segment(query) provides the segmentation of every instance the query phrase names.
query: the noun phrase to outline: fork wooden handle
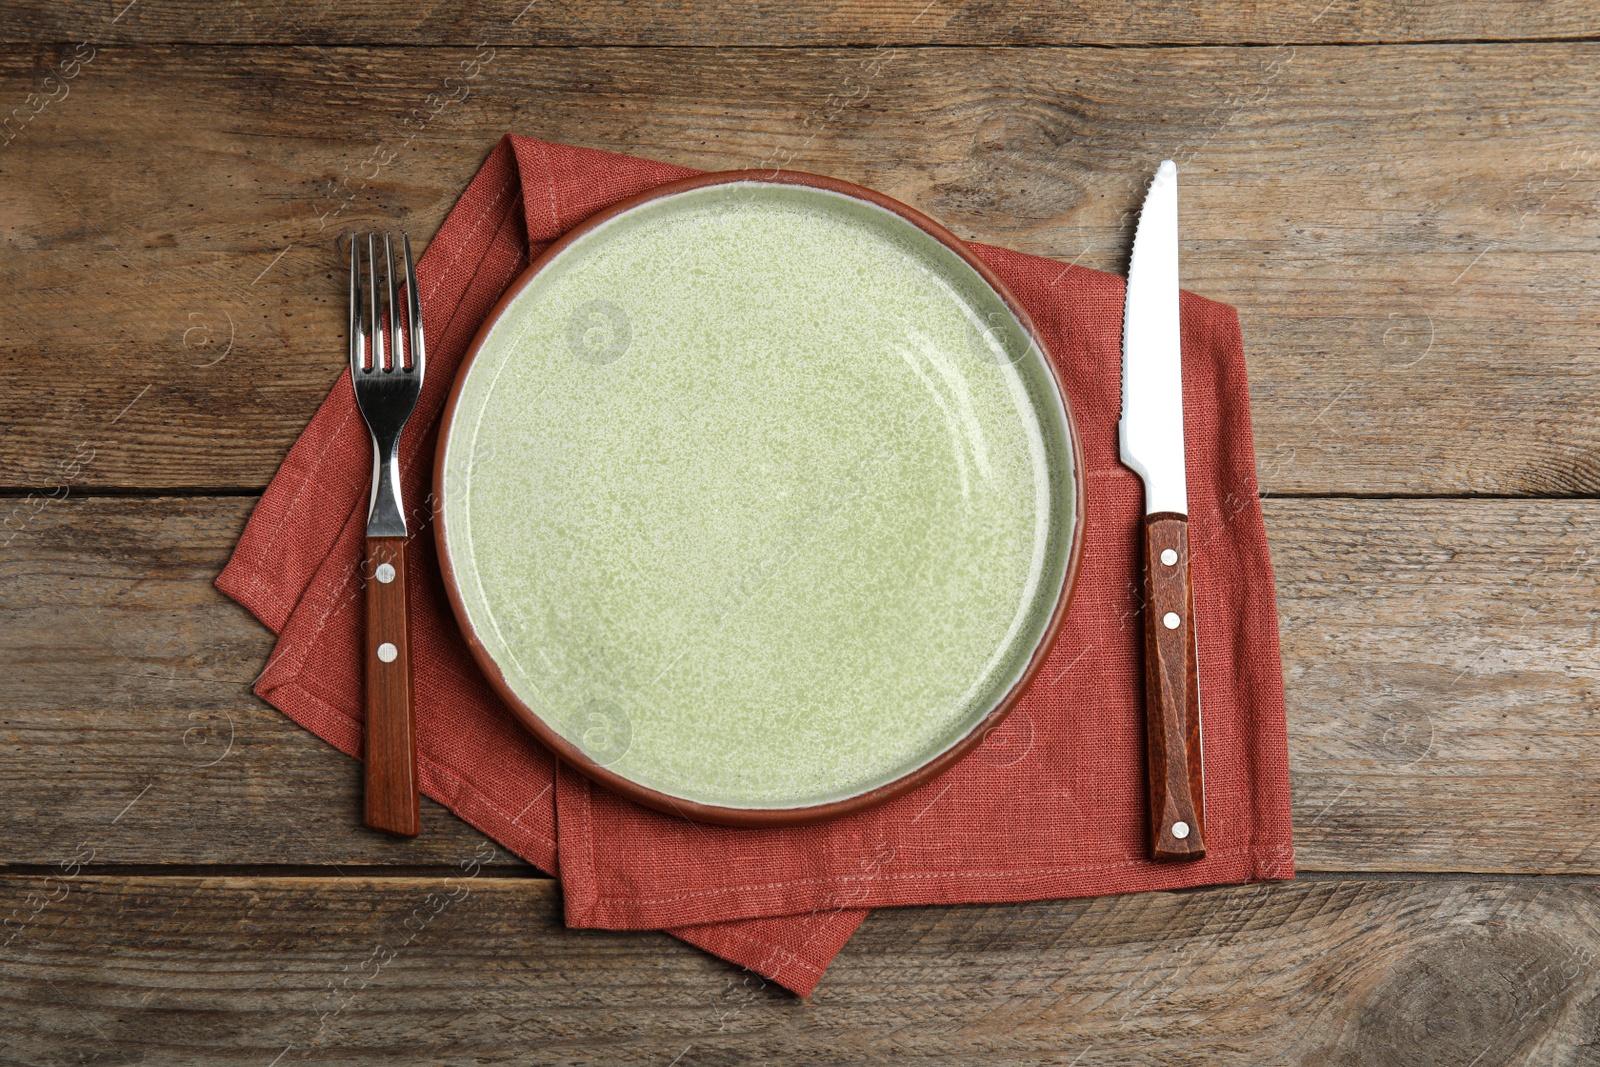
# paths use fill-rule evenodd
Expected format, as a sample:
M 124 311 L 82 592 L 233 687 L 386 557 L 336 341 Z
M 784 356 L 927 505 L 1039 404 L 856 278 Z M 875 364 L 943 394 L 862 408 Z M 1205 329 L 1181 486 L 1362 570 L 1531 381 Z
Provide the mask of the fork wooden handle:
M 363 572 L 366 590 L 365 669 L 365 824 L 370 827 L 398 835 L 416 836 L 421 830 L 407 589 L 407 537 L 367 537 L 365 542 L 366 560 Z
M 1159 513 L 1145 517 L 1144 530 L 1146 712 L 1152 855 L 1155 860 L 1191 860 L 1205 857 L 1204 799 L 1199 677 L 1186 515 Z

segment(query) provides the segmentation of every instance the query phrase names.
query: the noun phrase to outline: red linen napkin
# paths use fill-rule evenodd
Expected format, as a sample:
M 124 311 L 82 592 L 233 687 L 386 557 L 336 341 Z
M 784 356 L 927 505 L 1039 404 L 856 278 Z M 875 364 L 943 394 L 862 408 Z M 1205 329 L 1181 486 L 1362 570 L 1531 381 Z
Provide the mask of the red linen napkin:
M 879 809 L 814 827 L 780 830 L 731 829 L 690 823 L 637 807 L 560 766 L 516 723 L 483 680 L 461 640 L 440 583 L 427 503 L 439 411 L 464 351 L 494 302 L 534 255 L 573 225 L 605 205 L 693 171 L 639 159 L 508 135 L 494 150 L 417 264 L 430 356 L 426 386 L 401 450 L 415 555 L 411 596 L 422 790 L 510 849 L 561 878 L 570 925 L 664 929 L 806 995 L 872 905 L 1033 899 L 1293 877 L 1286 744 L 1273 586 L 1256 486 L 1242 346 L 1234 310 L 1185 293 L 1182 304 L 1192 549 L 1204 700 L 1209 856 L 1196 864 L 1157 865 L 1147 861 L 1137 549 L 1140 485 L 1116 460 L 1123 279 L 986 246 L 974 246 L 1026 304 L 1062 372 L 1085 446 L 1087 537 L 1078 585 L 1062 637 L 1033 688 L 1002 727 L 955 770 Z M 268 487 L 217 585 L 280 635 L 255 691 L 304 726 L 352 756 L 361 750 L 361 599 L 358 581 L 370 467 L 368 438 L 343 375 Z

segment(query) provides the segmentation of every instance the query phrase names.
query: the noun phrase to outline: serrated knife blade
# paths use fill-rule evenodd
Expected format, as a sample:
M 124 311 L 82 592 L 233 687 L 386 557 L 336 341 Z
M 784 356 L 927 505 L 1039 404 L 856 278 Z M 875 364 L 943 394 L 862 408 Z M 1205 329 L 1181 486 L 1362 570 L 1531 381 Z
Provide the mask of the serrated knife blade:
M 1136 230 L 1128 276 L 1124 323 L 1123 406 L 1118 432 L 1122 462 L 1140 475 L 1145 484 L 1146 513 L 1169 512 L 1188 514 L 1183 422 L 1179 291 L 1176 165 L 1171 160 L 1161 163 L 1147 193 Z
M 1124 317 L 1122 415 L 1118 426 L 1121 461 L 1140 476 L 1144 486 L 1145 516 L 1142 525 L 1144 580 L 1146 711 L 1152 858 L 1159 860 L 1202 859 L 1205 855 L 1203 760 L 1199 676 L 1189 552 L 1187 475 L 1184 443 L 1176 166 L 1170 159 L 1160 165 L 1146 195 L 1137 226 L 1129 268 Z

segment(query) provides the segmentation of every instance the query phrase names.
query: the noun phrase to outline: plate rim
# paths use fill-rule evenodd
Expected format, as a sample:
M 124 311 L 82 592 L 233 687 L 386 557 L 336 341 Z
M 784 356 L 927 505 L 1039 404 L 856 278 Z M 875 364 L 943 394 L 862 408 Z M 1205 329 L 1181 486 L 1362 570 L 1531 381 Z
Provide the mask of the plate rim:
M 1030 315 L 1000 277 L 964 242 L 937 220 L 876 190 L 833 177 L 799 171 L 759 168 L 703 172 L 646 189 L 589 215 L 548 245 L 516 278 L 488 312 L 462 357 L 438 423 L 431 478 L 433 537 L 447 599 L 473 659 L 492 688 L 522 726 L 561 761 L 611 791 L 657 811 L 707 823 L 739 827 L 805 826 L 870 809 L 935 779 L 964 758 L 1004 721 L 1029 688 L 1058 640 L 1077 581 L 1085 539 L 1085 491 L 1084 456 L 1076 418 L 1057 364 Z M 447 545 L 447 505 L 443 490 L 444 460 L 464 383 L 487 338 L 501 316 L 541 270 L 576 241 L 609 220 L 655 200 L 709 186 L 744 182 L 817 188 L 872 204 L 905 220 L 939 241 L 970 267 L 998 295 L 1040 353 L 1065 415 L 1073 491 L 1072 524 L 1067 563 L 1055 607 L 1025 666 L 1012 685 L 962 737 L 941 752 L 897 778 L 859 794 L 820 804 L 783 808 L 743 808 L 692 801 L 653 789 L 601 765 L 556 731 L 518 697 L 475 630 L 462 599 Z

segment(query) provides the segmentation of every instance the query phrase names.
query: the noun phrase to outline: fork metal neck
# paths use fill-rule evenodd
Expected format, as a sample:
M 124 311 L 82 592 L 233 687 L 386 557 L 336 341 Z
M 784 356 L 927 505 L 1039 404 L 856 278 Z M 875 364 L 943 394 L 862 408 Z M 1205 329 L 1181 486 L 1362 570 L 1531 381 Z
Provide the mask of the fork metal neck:
M 407 530 L 401 504 L 401 493 L 398 455 L 399 433 L 382 440 L 372 433 L 374 455 L 369 512 L 366 537 L 406 536 Z

